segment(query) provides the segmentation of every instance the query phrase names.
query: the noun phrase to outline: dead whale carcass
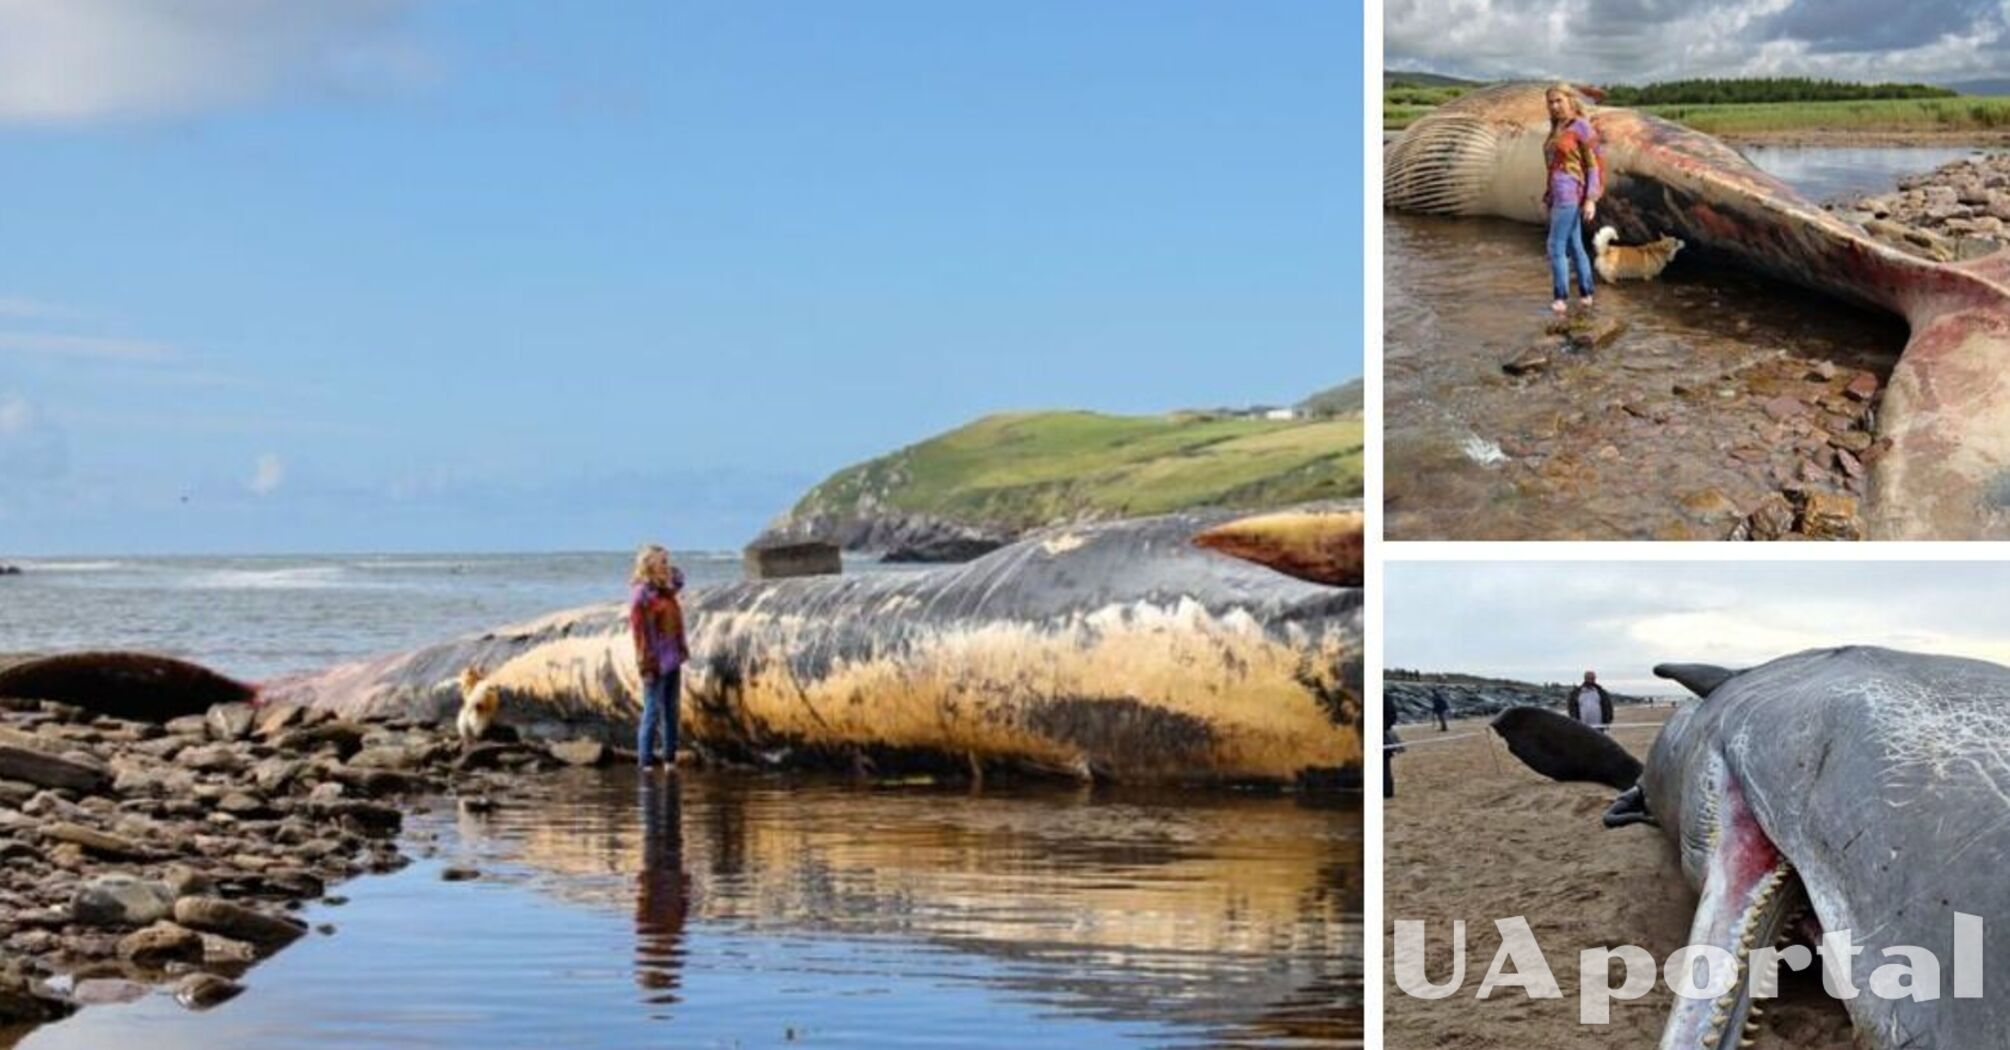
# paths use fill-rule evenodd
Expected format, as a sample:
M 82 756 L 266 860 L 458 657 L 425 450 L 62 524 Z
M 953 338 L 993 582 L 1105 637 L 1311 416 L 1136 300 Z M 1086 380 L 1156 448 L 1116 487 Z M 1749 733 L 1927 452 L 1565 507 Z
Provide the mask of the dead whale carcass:
M 1980 987 L 1979 965 L 2010 950 L 1999 867 L 2010 840 L 2010 668 L 1980 661 L 1867 647 L 1803 651 L 1741 672 L 1703 665 L 1663 665 L 1654 669 L 1703 698 L 1678 710 L 1658 734 L 1636 785 L 1622 792 L 1604 818 L 1608 826 L 1657 823 L 1675 848 L 1683 874 L 1699 893 L 1688 942 L 1721 950 L 1703 963 L 1721 996 L 1677 999 L 1659 1044 L 1666 1050 L 1729 1045 L 1757 1015 L 1753 1001 L 1754 951 L 1809 932 L 1794 919 L 1806 907 L 1825 935 L 1847 934 L 1859 953 L 1831 956 L 1857 994 L 1844 1001 L 1863 1047 L 1969 1046 L 2010 1022 L 2002 995 L 1959 995 L 1964 961 Z M 1624 752 L 1607 737 L 1580 738 L 1572 768 L 1613 769 Z M 1559 742 L 1551 711 L 1504 732 L 1537 733 Z M 1964 951 L 1959 916 L 1973 917 L 1974 942 Z M 1910 980 L 1934 995 L 1889 994 Z M 1878 972 L 1896 963 L 1911 963 L 1907 978 Z M 1930 954 L 1937 969 L 1928 975 L 1911 949 Z M 1564 780 L 1577 778 L 1533 762 L 1538 771 Z
M 1194 535 L 1230 516 L 1187 514 L 1059 530 L 1025 540 L 968 563 L 917 572 L 745 582 L 690 590 L 685 597 L 693 659 L 686 668 L 683 725 L 688 740 L 739 755 L 853 755 L 1012 766 L 1115 779 L 1282 780 L 1359 770 L 1361 597 L 1358 589 L 1321 586 L 1194 545 Z M 417 650 L 264 683 L 260 699 L 311 704 L 356 714 L 397 710 L 436 718 L 460 702 L 454 677 L 468 664 L 484 666 L 505 697 L 503 720 L 623 731 L 634 723 L 639 685 L 623 609 L 617 604 L 575 610 Z M 1336 513 L 1332 527 L 1359 529 L 1359 519 Z
M 1602 140 L 1608 182 L 1599 217 L 1633 242 L 1674 234 L 1688 243 L 1697 262 L 1725 261 L 1906 318 L 1912 333 L 1878 410 L 1878 433 L 1890 446 L 1871 466 L 1867 522 L 1874 539 L 2010 538 L 2010 317 L 2010 251 L 1963 263 L 1937 263 L 1896 250 L 1820 208 L 1713 137 L 1631 109 L 1590 106 L 1586 114 Z M 1487 215 L 1541 223 L 1545 170 L 1541 149 L 1548 127 L 1543 84 L 1516 83 L 1474 91 L 1419 118 L 1385 149 L 1384 202 L 1396 210 L 1445 215 Z

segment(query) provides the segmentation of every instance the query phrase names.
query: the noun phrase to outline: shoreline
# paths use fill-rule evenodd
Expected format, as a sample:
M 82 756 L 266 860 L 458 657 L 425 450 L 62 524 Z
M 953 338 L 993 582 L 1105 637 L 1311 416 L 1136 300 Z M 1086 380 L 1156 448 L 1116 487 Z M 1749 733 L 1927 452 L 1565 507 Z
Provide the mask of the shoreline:
M 96 1003 L 129 1001 L 168 985 L 184 1008 L 203 1010 L 237 996 L 244 973 L 303 937 L 335 934 L 332 923 L 310 928 L 291 914 L 309 902 L 344 903 L 334 887 L 362 875 L 391 873 L 411 863 L 398 838 L 416 800 L 487 810 L 536 773 L 608 762 L 617 752 L 594 740 L 546 744 L 496 740 L 468 746 L 438 727 L 391 718 L 345 719 L 294 705 L 224 704 L 161 724 L 95 715 L 78 706 L 48 701 L 4 699 L 0 705 L 0 929 L 0 1047 Z

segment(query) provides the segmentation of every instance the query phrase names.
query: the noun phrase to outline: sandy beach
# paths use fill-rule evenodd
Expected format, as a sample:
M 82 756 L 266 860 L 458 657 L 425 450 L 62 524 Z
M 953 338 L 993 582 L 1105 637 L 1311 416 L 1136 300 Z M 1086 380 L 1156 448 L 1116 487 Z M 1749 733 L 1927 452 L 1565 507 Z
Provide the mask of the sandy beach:
M 1465 982 L 1456 994 L 1436 1001 L 1414 998 L 1397 989 L 1391 966 L 1385 1010 L 1385 1045 L 1393 1049 L 1539 1047 L 1566 1050 L 1655 1046 L 1673 995 L 1662 981 L 1640 999 L 1613 1001 L 1609 1025 L 1581 1025 L 1577 953 L 1584 948 L 1638 944 L 1661 961 L 1685 942 L 1695 897 L 1683 880 L 1664 834 L 1646 825 L 1606 831 L 1599 820 L 1613 793 L 1600 785 L 1551 783 L 1519 764 L 1480 719 L 1464 719 L 1441 735 L 1434 725 L 1398 727 L 1409 748 L 1394 757 L 1397 793 L 1385 808 L 1386 952 L 1392 952 L 1395 919 L 1427 922 L 1427 976 L 1443 982 L 1451 971 L 1451 923 L 1467 922 Z M 1768 1008 L 1756 1048 L 1849 1048 L 1851 1027 L 1840 1006 L 1824 997 L 1816 978 L 1787 974 L 1779 1003 Z M 1531 1000 L 1515 988 L 1501 988 L 1485 1002 L 1475 996 L 1501 940 L 1492 921 L 1517 916 L 1526 918 L 1564 994 L 1559 999 Z M 1668 709 L 1625 707 L 1617 715 L 1619 725 L 1661 722 Z M 1643 758 L 1656 730 L 1620 728 L 1615 737 Z M 1615 965 L 1611 983 L 1618 986 L 1622 976 Z

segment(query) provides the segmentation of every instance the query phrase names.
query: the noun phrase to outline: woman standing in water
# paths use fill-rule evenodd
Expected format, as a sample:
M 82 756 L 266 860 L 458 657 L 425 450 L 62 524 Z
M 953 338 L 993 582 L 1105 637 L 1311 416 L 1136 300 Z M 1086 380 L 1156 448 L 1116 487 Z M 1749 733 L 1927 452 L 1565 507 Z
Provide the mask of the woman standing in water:
M 1551 128 L 1543 146 L 1547 173 L 1543 202 L 1549 217 L 1547 248 L 1553 279 L 1553 312 L 1560 317 L 1568 312 L 1570 264 L 1575 263 L 1582 306 L 1588 310 L 1594 305 L 1593 266 L 1584 245 L 1583 226 L 1595 219 L 1596 203 L 1603 191 L 1602 170 L 1596 133 L 1583 114 L 1574 92 L 1564 84 L 1552 85 L 1545 94 Z
M 682 666 L 688 654 L 683 619 L 678 596 L 683 582 L 682 574 L 671 565 L 667 549 L 651 543 L 639 549 L 631 577 L 632 591 L 628 617 L 644 691 L 637 749 L 639 765 L 646 770 L 653 762 L 660 729 L 665 766 L 673 766 L 676 758 Z

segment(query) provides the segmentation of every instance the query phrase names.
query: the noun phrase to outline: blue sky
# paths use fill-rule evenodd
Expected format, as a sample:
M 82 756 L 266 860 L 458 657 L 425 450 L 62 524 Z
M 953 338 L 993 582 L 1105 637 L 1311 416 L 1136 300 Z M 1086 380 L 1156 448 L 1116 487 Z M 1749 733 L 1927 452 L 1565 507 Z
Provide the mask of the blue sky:
M 1145 413 L 1185 406 L 1287 401 L 1361 373 L 1361 15 L 1331 2 L 880 3 L 596 3 L 580 5 L 464 0 L 74 0 L 0 13 L 0 342 L 0 553 L 622 548 L 651 535 L 683 547 L 735 547 L 828 471 L 994 411 L 1053 406 Z

